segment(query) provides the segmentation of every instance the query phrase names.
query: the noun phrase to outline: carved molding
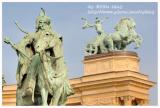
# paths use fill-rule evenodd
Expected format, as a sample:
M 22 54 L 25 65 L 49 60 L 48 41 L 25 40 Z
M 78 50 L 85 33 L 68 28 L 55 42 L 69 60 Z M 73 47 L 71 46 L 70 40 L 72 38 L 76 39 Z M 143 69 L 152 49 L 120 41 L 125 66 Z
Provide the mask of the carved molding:
M 119 103 L 118 102 L 118 98 L 116 97 L 94 97 L 90 98 L 86 98 L 85 100 L 83 100 L 84 105 L 118 105 Z

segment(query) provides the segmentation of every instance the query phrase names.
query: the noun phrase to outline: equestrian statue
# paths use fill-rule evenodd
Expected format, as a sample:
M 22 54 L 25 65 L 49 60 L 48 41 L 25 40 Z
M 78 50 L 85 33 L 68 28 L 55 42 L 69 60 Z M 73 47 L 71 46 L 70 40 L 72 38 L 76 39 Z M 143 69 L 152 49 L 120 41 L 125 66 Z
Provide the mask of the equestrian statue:
M 42 7 L 39 15 L 36 20 L 36 28 L 35 32 L 31 33 L 27 32 L 19 26 L 19 25 L 16 21 L 15 23 L 20 30 L 24 33 L 26 34 L 21 40 L 19 43 L 15 44 L 7 37 L 4 40 L 4 42 L 10 45 L 17 52 L 18 58 L 18 64 L 16 76 L 17 84 L 16 101 L 16 105 L 20 106 L 25 105 L 41 105 L 45 106 L 52 105 L 65 105 L 66 100 L 67 102 L 67 97 L 74 94 L 74 92 L 70 84 L 69 83 L 67 76 L 67 70 L 68 72 L 64 58 L 62 45 L 63 41 L 62 36 L 59 35 L 59 34 L 52 30 L 51 22 L 50 18 L 46 15 L 45 11 Z

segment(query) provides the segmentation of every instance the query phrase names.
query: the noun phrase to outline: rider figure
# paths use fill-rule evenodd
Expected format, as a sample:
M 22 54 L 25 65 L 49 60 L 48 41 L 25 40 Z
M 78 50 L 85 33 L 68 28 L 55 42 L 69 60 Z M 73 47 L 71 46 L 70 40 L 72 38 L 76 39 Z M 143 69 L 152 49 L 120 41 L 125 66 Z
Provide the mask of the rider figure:
M 84 18 L 81 19 L 85 21 L 85 22 L 83 26 L 83 29 L 88 28 L 94 27 L 96 31 L 98 34 L 99 35 L 105 34 L 102 23 L 105 21 L 102 20 L 101 22 L 100 19 L 97 17 L 96 16 L 95 24 L 89 24 L 87 20 Z M 108 18 L 108 17 L 107 16 L 107 18 Z
M 49 17 L 45 15 L 43 8 L 39 16 L 37 17 L 36 22 L 36 31 L 33 38 L 33 43 L 32 41 L 34 48 L 35 46 L 37 42 L 37 41 L 45 36 L 49 35 L 49 33 L 50 33 L 52 29 L 51 28 L 51 22 Z M 39 73 L 36 73 L 36 69 L 38 65 L 35 65 L 38 57 L 39 57 L 39 55 L 36 51 L 36 54 L 33 56 L 31 62 L 32 60 L 31 64 L 28 68 L 27 79 L 26 79 L 28 84 L 27 85 L 26 89 L 22 95 L 25 96 L 32 95 L 33 97 L 33 93 L 35 88 L 37 75 Z

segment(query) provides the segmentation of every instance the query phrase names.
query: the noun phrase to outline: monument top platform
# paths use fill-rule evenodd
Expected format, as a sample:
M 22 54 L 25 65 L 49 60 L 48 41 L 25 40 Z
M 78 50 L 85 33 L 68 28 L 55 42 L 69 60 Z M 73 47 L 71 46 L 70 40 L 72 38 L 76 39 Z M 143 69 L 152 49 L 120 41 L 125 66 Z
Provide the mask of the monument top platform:
M 84 60 L 87 60 L 101 58 L 105 57 L 118 56 L 129 56 L 138 57 L 138 54 L 136 52 L 130 51 L 115 51 L 113 52 L 105 53 L 92 55 L 86 56 L 85 55 Z
M 117 51 L 115 52 L 106 53 L 87 56 L 84 57 L 84 75 L 87 76 L 85 75 L 90 75 L 104 73 L 109 72 L 109 73 L 113 72 L 128 71 L 139 72 L 139 58 L 137 53 L 136 52 L 126 51 Z

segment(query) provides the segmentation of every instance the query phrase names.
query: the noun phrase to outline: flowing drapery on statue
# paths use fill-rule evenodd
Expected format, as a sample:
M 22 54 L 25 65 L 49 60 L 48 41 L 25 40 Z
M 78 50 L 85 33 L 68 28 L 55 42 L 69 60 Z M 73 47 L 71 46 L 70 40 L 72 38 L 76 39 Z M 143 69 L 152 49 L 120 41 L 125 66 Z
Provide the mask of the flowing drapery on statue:
M 126 50 L 126 48 L 129 44 L 134 43 L 135 43 L 136 46 L 135 49 L 139 48 L 142 42 L 142 37 L 140 37 L 138 33 L 135 30 L 136 24 L 133 18 L 122 18 L 119 22 L 115 27 L 115 32 L 111 33 L 106 33 L 103 28 L 102 23 L 104 21 L 100 21 L 97 16 L 95 23 L 96 24 L 91 24 L 84 18 L 81 19 L 84 20 L 83 29 L 94 27 L 98 35 L 94 38 L 88 42 L 85 48 L 85 54 L 88 55 L 92 55 L 96 54 L 112 52 L 117 51 L 122 51 Z
M 62 37 L 57 33 L 53 31 L 52 30 L 50 17 L 46 16 L 44 9 L 41 8 L 41 11 L 39 16 L 37 17 L 36 22 L 36 32 L 32 33 L 25 32 L 16 22 L 16 24 L 21 31 L 25 33 L 26 33 L 26 35 L 19 43 L 15 44 L 12 43 L 9 38 L 5 38 L 4 42 L 11 45 L 13 49 L 17 52 L 18 58 L 19 58 L 17 71 L 16 75 L 17 85 L 16 104 L 19 105 L 65 105 L 68 96 L 72 95 L 74 93 L 68 81 L 67 76 L 67 68 L 64 60 L 62 44 Z

